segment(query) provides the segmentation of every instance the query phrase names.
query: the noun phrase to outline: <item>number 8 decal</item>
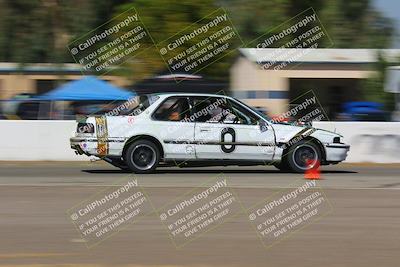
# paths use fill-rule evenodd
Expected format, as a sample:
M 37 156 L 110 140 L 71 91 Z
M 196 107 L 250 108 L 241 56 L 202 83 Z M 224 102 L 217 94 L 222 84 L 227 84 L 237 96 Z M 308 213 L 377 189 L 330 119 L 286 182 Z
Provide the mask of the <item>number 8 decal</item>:
M 224 143 L 225 143 L 225 137 L 227 134 L 231 135 L 232 139 L 232 143 L 235 143 L 236 139 L 236 135 L 234 129 L 232 128 L 224 128 L 221 133 L 221 142 Z M 221 148 L 223 152 L 228 153 L 230 153 L 234 151 L 236 146 L 234 144 L 226 146 L 225 144 L 221 144 Z

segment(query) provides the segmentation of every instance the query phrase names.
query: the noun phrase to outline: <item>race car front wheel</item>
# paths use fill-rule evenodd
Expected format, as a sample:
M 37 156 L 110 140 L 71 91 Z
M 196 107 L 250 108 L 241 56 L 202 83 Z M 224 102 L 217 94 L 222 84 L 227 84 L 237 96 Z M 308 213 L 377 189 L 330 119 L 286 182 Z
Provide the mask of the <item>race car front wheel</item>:
M 318 146 L 314 142 L 310 141 L 303 140 L 294 145 L 290 148 L 288 153 L 286 156 L 287 163 L 291 170 L 295 172 L 302 173 L 315 167 L 321 160 L 321 152 Z
M 281 162 L 277 162 L 273 163 L 274 166 L 281 171 L 288 172 L 286 171 L 290 171 L 290 167 L 289 167 L 287 162 L 286 159 L 283 159 Z
M 129 145 L 129 146 L 125 153 L 124 157 L 125 161 L 129 168 L 131 170 L 136 173 L 144 174 L 148 173 L 152 173 L 156 168 L 160 160 L 160 153 L 158 148 L 153 142 L 146 140 L 138 140 Z

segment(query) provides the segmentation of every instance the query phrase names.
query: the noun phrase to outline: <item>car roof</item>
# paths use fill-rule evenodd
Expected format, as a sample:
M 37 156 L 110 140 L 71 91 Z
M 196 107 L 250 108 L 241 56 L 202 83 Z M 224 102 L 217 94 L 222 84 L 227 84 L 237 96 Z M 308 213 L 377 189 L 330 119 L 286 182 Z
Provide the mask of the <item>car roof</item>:
M 230 96 L 221 94 L 214 94 L 196 93 L 185 93 L 179 92 L 175 93 L 173 92 L 170 92 L 166 93 L 156 93 L 152 95 L 155 95 L 167 97 L 172 96 L 198 96 L 215 97 L 226 97 L 231 98 Z

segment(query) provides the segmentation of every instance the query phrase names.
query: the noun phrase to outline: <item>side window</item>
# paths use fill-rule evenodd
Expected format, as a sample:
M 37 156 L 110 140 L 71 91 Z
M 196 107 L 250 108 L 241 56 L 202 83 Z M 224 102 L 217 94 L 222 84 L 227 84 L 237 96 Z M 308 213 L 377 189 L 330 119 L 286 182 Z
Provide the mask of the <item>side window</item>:
M 154 119 L 162 121 L 179 121 L 186 120 L 189 116 L 189 107 L 188 102 L 186 97 L 170 97 L 161 104 L 154 113 L 153 116 Z
M 193 108 L 192 110 L 192 114 L 191 118 L 196 122 L 211 122 L 213 119 L 213 113 L 215 113 L 215 111 L 213 105 L 214 99 L 210 98 L 202 97 L 193 97 L 195 98 L 191 98 Z
M 228 100 L 229 104 L 233 114 L 236 116 L 240 124 L 255 125 L 256 125 L 259 120 L 259 118 L 247 109 L 241 105 L 234 101 L 230 100 Z
M 198 97 L 193 99 L 193 105 L 194 107 L 192 117 L 193 115 L 196 122 L 214 123 L 235 124 L 253 125 L 257 123 L 257 117 L 247 110 L 235 102 L 229 100 L 225 98 L 214 98 Z

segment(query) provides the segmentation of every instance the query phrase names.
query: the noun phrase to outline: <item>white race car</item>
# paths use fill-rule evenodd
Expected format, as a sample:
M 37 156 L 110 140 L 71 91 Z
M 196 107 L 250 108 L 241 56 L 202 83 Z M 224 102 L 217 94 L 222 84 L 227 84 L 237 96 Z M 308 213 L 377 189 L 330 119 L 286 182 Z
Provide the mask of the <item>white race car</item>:
M 231 97 L 219 95 L 180 93 L 175 93 L 138 96 L 102 116 L 90 116 L 78 121 L 76 134 L 70 139 L 71 146 L 78 154 L 98 157 L 117 167 L 139 173 L 151 173 L 159 166 L 218 166 L 239 165 L 244 166 L 272 164 L 283 171 L 303 172 L 316 166 L 316 164 L 325 165 L 338 163 L 346 159 L 350 147 L 342 142 L 342 136 L 336 133 L 307 126 L 298 126 L 282 123 L 275 123 L 245 104 Z

